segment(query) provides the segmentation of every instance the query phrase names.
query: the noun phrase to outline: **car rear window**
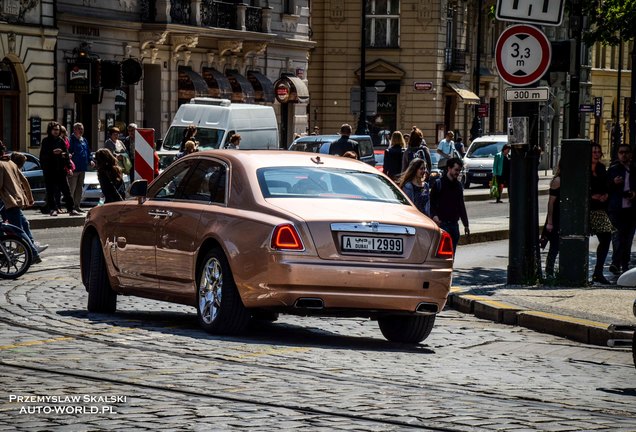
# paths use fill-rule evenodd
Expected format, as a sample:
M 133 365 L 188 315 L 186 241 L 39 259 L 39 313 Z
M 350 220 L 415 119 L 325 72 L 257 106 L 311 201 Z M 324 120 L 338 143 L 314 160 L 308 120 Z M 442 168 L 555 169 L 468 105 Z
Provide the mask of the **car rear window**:
M 260 188 L 265 198 L 318 198 L 343 199 L 365 201 L 377 201 L 410 205 L 404 196 L 392 182 L 382 175 L 369 172 L 346 169 L 307 167 L 269 167 L 258 169 L 257 174 Z
M 484 158 L 493 157 L 502 149 L 506 142 L 502 141 L 480 141 L 472 144 L 467 155 L 469 157 L 480 157 Z

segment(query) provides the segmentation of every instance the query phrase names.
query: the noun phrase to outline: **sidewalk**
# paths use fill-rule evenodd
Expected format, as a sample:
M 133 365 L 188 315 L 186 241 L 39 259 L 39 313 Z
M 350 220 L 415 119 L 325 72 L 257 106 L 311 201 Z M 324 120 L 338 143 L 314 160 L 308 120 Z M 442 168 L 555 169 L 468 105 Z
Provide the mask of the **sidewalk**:
M 599 345 L 630 346 L 636 319 L 631 311 L 636 295 L 636 288 L 597 285 L 577 288 L 567 287 L 534 287 L 498 285 L 485 287 L 453 287 L 448 300 L 448 306 L 461 312 L 473 314 L 477 317 L 501 323 L 520 326 L 589 344 Z M 502 224 L 501 217 L 471 219 L 471 235 L 460 237 L 460 245 L 507 239 L 509 234 L 508 226 Z M 61 214 L 55 218 L 35 210 L 26 210 L 26 215 L 33 229 L 83 226 L 84 217 Z M 490 200 L 488 189 L 472 187 L 464 192 L 466 201 Z M 540 172 L 539 195 L 547 195 L 551 176 Z M 539 214 L 539 221 L 544 221 L 545 212 Z M 502 198 L 507 199 L 507 191 Z

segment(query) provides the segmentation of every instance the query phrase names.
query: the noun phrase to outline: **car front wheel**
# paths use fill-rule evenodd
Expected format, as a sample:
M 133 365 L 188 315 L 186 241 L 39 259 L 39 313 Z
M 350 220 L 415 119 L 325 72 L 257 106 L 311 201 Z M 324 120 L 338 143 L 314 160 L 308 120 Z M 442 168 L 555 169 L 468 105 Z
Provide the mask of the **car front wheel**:
M 418 343 L 426 339 L 430 334 L 434 325 L 436 315 L 400 316 L 395 315 L 382 317 L 377 320 L 381 331 L 385 338 L 391 342 L 410 343 Z
M 89 312 L 106 313 L 114 313 L 116 309 L 117 296 L 116 292 L 112 290 L 108 277 L 103 252 L 99 238 L 96 236 L 91 240 L 88 282 L 88 301 L 87 308 Z
M 238 334 L 244 331 L 249 323 L 250 315 L 242 302 L 226 258 L 223 252 L 218 247 L 207 252 L 202 262 L 198 273 L 197 300 L 197 313 L 199 323 L 203 329 L 212 334 Z

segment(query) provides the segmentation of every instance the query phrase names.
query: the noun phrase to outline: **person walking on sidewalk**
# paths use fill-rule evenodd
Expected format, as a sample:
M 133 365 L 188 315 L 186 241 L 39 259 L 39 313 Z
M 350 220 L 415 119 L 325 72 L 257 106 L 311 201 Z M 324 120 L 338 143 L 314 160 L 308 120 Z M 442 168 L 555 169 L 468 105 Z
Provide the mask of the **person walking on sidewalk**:
M 402 165 L 401 172 L 406 171 L 412 159 L 417 158 L 425 159 L 427 171 L 430 173 L 432 168 L 432 162 L 429 149 L 423 137 L 423 132 L 416 126 L 413 127 L 409 136 L 407 149 L 404 152 L 402 158 Z
M 636 172 L 631 169 L 631 147 L 627 144 L 621 144 L 618 149 L 618 160 L 608 169 L 609 194 L 608 214 L 613 225 L 616 229 L 612 238 L 613 254 L 609 269 L 613 274 L 618 275 L 628 270 L 631 254 L 631 249 L 636 227 Z
M 420 211 L 430 217 L 430 191 L 428 183 L 426 179 L 427 170 L 425 161 L 420 158 L 414 158 L 410 163 L 407 169 L 400 178 L 398 184 L 399 186 Z
M 549 243 L 549 248 L 547 257 L 545 270 L 547 278 L 554 278 L 554 271 L 556 258 L 559 252 L 560 211 L 560 161 L 558 161 L 549 188 L 549 196 L 546 221 L 544 228 L 544 232 L 542 235 Z M 544 242 L 541 247 L 545 246 Z
M 609 285 L 611 283 L 604 277 L 603 270 L 610 246 L 612 233 L 614 229 L 607 213 L 608 203 L 608 189 L 607 172 L 605 166 L 601 161 L 603 155 L 601 147 L 599 144 L 592 142 L 592 155 L 590 185 L 590 207 L 589 221 L 591 234 L 597 236 L 599 243 L 596 252 L 596 264 L 592 278 L 592 282 L 597 282 L 601 284 Z
M 22 229 L 25 235 L 25 242 L 28 238 L 28 245 L 31 250 L 33 258 L 33 263 L 40 263 L 41 261 L 39 254 L 49 247 L 47 245 L 41 245 L 35 241 L 30 230 L 30 225 L 22 210 L 23 208 L 33 206 L 34 200 L 28 181 L 15 163 L 11 161 L 9 157 L 5 155 L 6 147 L 0 140 L 0 200 L 3 204 L 5 214 L 9 223 Z
M 67 169 L 70 168 L 70 159 L 65 143 L 60 137 L 61 125 L 55 121 L 50 121 L 47 127 L 47 136 L 41 141 L 40 160 L 45 182 L 47 205 L 51 216 L 58 216 L 59 211 L 56 204 L 56 197 L 58 193 L 62 193 L 69 215 L 79 215 L 74 209 L 74 202 L 71 194 L 67 177 Z
M 402 158 L 406 144 L 403 136 L 400 131 L 394 131 L 391 137 L 390 147 L 384 151 L 384 157 L 383 172 L 388 176 L 395 181 L 399 176 L 402 171 Z
M 463 187 L 461 183 L 458 179 L 463 166 L 462 161 L 458 158 L 451 158 L 447 161 L 446 174 L 435 181 L 431 190 L 431 204 L 430 209 L 432 218 L 441 228 L 449 233 L 452 239 L 455 252 L 460 235 L 458 222 L 460 218 L 466 235 L 470 235 L 469 224 L 463 194 Z
M 507 142 L 502 148 L 502 150 L 495 155 L 493 165 L 493 175 L 496 179 L 498 187 L 498 191 L 496 195 L 496 202 L 501 204 L 501 197 L 504 187 L 508 187 L 510 172 L 510 161 L 509 156 L 511 147 Z
M 340 129 L 340 133 L 341 137 L 337 140 L 331 143 L 329 150 L 329 155 L 335 155 L 342 156 L 348 151 L 354 151 L 358 156 L 358 160 L 360 155 L 358 143 L 350 138 L 350 136 L 352 133 L 352 127 L 348 124 L 343 124 Z
M 86 171 L 91 167 L 95 167 L 87 140 L 83 137 L 84 129 L 83 123 L 74 123 L 73 129 L 73 133 L 70 138 L 70 144 L 69 151 L 75 168 L 72 175 L 69 179 L 69 186 L 74 202 L 74 211 L 79 214 L 83 212 L 80 207 Z

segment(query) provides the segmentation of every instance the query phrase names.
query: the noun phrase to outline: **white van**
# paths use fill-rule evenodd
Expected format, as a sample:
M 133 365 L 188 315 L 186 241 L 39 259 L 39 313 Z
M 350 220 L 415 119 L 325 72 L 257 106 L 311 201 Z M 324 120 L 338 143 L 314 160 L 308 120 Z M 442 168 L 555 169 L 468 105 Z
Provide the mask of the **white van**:
M 197 125 L 197 133 L 195 138 L 199 145 L 200 150 L 224 148 L 228 145 L 231 135 L 237 133 L 241 135 L 240 149 L 279 149 L 279 140 L 278 125 L 274 110 L 271 106 L 250 104 L 234 103 L 226 99 L 218 99 L 202 97 L 191 98 L 190 103 L 181 105 L 175 115 L 158 152 L 162 169 L 171 163 L 179 152 L 185 129 L 192 124 Z

